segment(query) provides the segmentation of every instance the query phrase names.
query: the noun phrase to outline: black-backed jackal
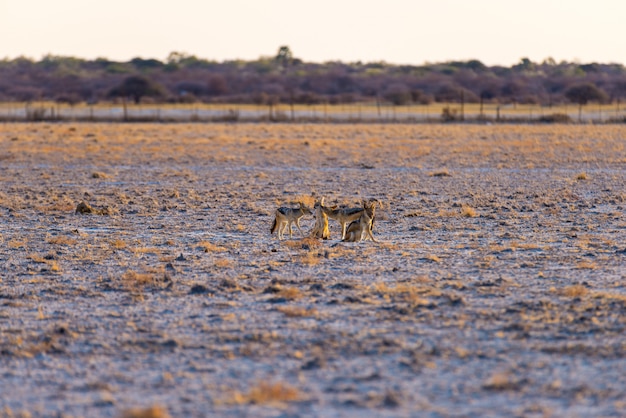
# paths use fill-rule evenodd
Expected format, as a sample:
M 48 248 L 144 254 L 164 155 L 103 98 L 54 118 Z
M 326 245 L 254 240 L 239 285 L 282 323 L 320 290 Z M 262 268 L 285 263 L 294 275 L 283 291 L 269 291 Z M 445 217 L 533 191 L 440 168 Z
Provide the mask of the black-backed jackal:
M 371 201 L 369 202 L 363 201 L 363 208 L 358 219 L 350 223 L 346 231 L 343 241 L 348 242 L 358 242 L 368 237 L 374 242 L 377 242 L 372 235 L 372 227 L 375 213 L 376 201 Z
M 299 202 L 299 208 L 295 209 L 287 207 L 280 207 L 276 210 L 273 224 L 271 228 L 271 234 L 278 230 L 278 238 L 282 240 L 285 229 L 289 228 L 290 239 L 292 236 L 292 225 L 295 224 L 303 237 L 304 235 L 299 224 L 301 218 L 306 215 L 312 215 L 312 211 L 301 202 Z
M 324 202 L 324 198 L 320 199 L 322 200 L 316 202 L 314 206 L 316 221 L 314 226 L 310 234 L 311 237 L 317 238 L 321 238 L 325 240 L 330 238 L 330 232 L 328 224 L 328 218 L 326 214 L 322 209 Z
M 376 199 L 372 199 L 369 201 L 363 201 L 363 207 L 341 208 L 332 208 L 321 205 L 322 211 L 330 218 L 336 220 L 340 223 L 342 230 L 342 240 L 346 239 L 346 229 L 349 224 L 359 219 L 363 213 L 366 206 L 370 208 L 371 212 L 372 224 L 375 216 L 375 206 L 380 203 Z

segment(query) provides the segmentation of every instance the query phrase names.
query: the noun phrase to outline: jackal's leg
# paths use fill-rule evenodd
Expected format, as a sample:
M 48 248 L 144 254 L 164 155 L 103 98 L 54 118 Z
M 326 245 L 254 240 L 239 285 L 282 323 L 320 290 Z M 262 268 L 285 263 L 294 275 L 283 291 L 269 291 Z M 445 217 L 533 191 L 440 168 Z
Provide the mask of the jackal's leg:
M 287 223 L 288 222 L 282 221 L 279 228 L 280 234 L 280 239 L 282 239 L 284 238 L 284 234 L 287 227 Z
M 347 223 L 341 223 L 342 229 L 342 240 L 346 238 L 346 235 Z
M 302 237 L 304 237 L 304 234 L 299 224 L 299 219 L 296 219 L 295 223 Z

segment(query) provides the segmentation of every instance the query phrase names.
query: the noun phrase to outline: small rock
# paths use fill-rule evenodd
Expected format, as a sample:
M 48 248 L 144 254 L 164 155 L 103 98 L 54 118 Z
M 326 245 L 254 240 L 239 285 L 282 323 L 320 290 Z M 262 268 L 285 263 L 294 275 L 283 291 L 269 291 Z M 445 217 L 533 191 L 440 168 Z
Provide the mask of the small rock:
M 206 286 L 199 284 L 195 284 L 197 285 L 192 286 L 190 290 L 189 294 L 203 294 L 208 293 L 208 289 L 209 290 Z

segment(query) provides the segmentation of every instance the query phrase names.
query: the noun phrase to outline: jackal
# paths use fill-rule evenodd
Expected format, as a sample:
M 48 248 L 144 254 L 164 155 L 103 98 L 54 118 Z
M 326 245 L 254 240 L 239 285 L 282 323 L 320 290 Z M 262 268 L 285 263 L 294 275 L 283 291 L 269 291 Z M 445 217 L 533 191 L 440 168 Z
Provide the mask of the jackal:
M 328 219 L 327 214 L 323 212 L 322 208 L 324 203 L 324 199 L 322 196 L 321 200 L 316 202 L 314 206 L 315 212 L 316 221 L 314 227 L 309 235 L 316 238 L 321 238 L 325 240 L 330 238 L 330 233 L 328 223 Z
M 306 215 L 313 215 L 312 211 L 301 202 L 299 202 L 299 208 L 295 209 L 287 207 L 280 207 L 276 210 L 273 224 L 271 228 L 271 234 L 277 231 L 278 238 L 282 240 L 285 229 L 289 228 L 290 238 L 292 237 L 292 225 L 295 224 L 303 237 L 304 235 L 299 224 L 301 218 Z
M 346 231 L 347 225 L 359 219 L 365 210 L 366 205 L 370 208 L 372 221 L 371 222 L 372 226 L 375 214 L 375 206 L 380 203 L 375 199 L 371 199 L 368 203 L 366 200 L 362 201 L 364 207 L 338 208 L 334 207 L 332 208 L 321 205 L 322 210 L 329 218 L 337 220 L 340 224 L 342 229 L 342 240 L 344 240 L 346 236 Z
M 377 202 L 373 201 L 367 202 L 363 201 L 363 208 L 361 214 L 358 219 L 350 223 L 346 231 L 343 241 L 348 242 L 357 242 L 369 237 L 373 242 L 377 242 L 372 235 L 372 228 L 374 217 L 375 208 Z

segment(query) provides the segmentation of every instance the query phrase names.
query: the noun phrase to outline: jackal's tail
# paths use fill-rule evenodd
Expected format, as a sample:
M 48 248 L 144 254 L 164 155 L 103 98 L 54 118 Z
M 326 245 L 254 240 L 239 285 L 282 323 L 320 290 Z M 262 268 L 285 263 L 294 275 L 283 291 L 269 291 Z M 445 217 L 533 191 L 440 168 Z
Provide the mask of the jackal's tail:
M 277 221 L 275 217 L 271 228 L 271 234 L 272 234 L 276 231 L 277 227 Z

